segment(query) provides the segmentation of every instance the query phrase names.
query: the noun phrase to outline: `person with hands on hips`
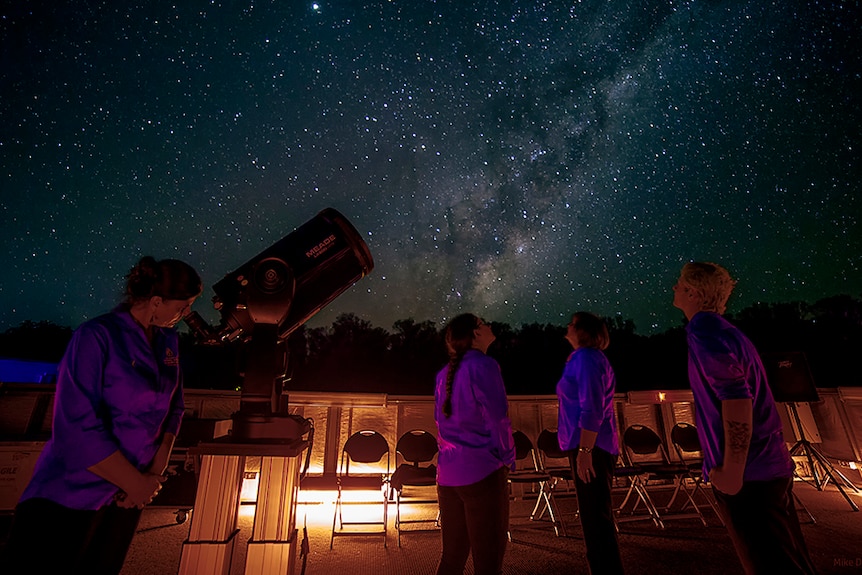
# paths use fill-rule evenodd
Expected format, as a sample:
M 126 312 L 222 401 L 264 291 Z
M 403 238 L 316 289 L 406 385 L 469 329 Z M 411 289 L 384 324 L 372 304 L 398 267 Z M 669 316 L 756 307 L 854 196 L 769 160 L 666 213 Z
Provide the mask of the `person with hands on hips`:
M 704 459 L 704 479 L 711 482 L 718 506 L 737 554 L 747 574 L 810 574 L 815 572 L 800 527 L 792 496 L 793 464 L 783 437 L 783 428 L 760 357 L 751 341 L 737 328 L 721 316 L 736 282 L 723 266 L 706 262 L 693 262 L 685 265 L 673 289 L 673 305 L 682 311 L 687 319 L 688 373 L 694 398 L 698 434 Z
M 568 453 L 576 488 L 580 519 L 584 534 L 587 558 L 591 573 L 622 574 L 623 570 L 613 513 L 611 494 L 614 469 L 619 450 L 619 440 L 614 412 L 615 374 L 603 351 L 609 344 L 608 330 L 602 319 L 588 312 L 576 312 L 568 325 L 566 338 L 573 348 L 556 389 L 559 401 L 558 438 L 560 449 Z
M 74 333 L 58 369 L 51 437 L 40 454 L 31 479 L 18 503 L 1 564 L 8 575 L 54 573 L 105 575 L 120 573 L 143 508 L 153 500 L 161 488 L 184 409 L 177 331 L 173 328 L 187 313 L 202 290 L 201 278 L 189 264 L 171 259 L 157 261 L 147 255 L 134 266 L 127 277 L 125 301 L 112 311 L 82 324 Z

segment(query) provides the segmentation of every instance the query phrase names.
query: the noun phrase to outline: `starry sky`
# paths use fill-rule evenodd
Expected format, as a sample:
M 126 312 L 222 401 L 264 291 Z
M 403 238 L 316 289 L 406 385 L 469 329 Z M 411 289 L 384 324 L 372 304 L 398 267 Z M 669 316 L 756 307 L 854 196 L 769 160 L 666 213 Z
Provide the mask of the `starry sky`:
M 655 333 L 682 323 L 669 292 L 683 263 L 692 259 L 719 261 L 740 279 L 729 312 L 757 302 L 810 301 L 837 294 L 862 295 L 862 46 L 859 2 L 803 0 L 749 1 L 542 0 L 438 1 L 116 1 L 79 0 L 66 2 L 4 2 L 0 10 L 0 330 L 30 319 L 74 326 L 113 307 L 120 297 L 126 273 L 141 255 L 181 258 L 199 269 L 206 288 L 195 308 L 215 323 L 211 285 L 328 206 L 342 212 L 364 237 L 376 261 L 374 270 L 309 322 L 321 326 L 347 311 L 388 330 L 397 319 L 443 321 L 464 310 L 515 326 L 532 322 L 564 324 L 578 308 L 633 319 L 640 334 Z

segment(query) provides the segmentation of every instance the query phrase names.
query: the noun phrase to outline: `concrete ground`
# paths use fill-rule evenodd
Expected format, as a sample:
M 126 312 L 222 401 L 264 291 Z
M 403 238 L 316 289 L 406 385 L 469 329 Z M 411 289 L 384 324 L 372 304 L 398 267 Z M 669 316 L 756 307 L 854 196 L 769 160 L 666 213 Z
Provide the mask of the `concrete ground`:
M 439 532 L 404 533 L 400 549 L 393 525 L 394 504 L 391 509 L 388 547 L 384 549 L 382 536 L 337 538 L 333 549 L 329 550 L 332 504 L 299 505 L 298 525 L 307 524 L 310 550 L 305 567 L 305 575 L 431 575 L 435 573 L 440 547 Z M 729 575 L 743 573 L 725 530 L 711 512 L 707 512 L 708 527 L 695 519 L 669 519 L 663 530 L 646 521 L 621 523 L 620 543 L 626 572 L 645 575 L 675 573 Z M 815 523 L 801 512 L 802 528 L 813 560 L 820 574 L 862 574 L 862 513 L 854 512 L 832 484 L 820 492 L 808 484 L 797 482 L 795 488 L 798 497 L 814 517 Z M 565 537 L 557 537 L 547 521 L 529 522 L 529 502 L 516 502 L 513 511 L 512 529 L 513 541 L 508 547 L 503 572 L 508 575 L 540 575 L 588 573 L 581 531 L 574 510 L 574 500 L 559 498 L 559 503 L 568 532 Z M 177 572 L 183 543 L 188 534 L 189 522 L 177 525 L 173 509 L 148 509 L 144 513 L 138 534 L 132 546 L 122 575 L 163 575 Z M 251 507 L 241 513 L 239 539 L 230 575 L 242 575 L 244 568 L 245 544 L 252 526 Z M 850 496 L 862 506 L 862 494 Z M 301 575 L 302 563 L 298 562 L 295 575 Z

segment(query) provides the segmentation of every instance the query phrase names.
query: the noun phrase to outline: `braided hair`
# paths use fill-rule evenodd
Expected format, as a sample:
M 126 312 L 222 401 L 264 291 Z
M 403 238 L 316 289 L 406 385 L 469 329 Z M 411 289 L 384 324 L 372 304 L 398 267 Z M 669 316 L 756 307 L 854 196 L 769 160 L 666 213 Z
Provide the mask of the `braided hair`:
M 202 282 L 197 272 L 187 263 L 174 259 L 165 259 L 158 261 L 151 256 L 145 256 L 128 272 L 125 293 L 125 300 L 128 305 L 157 296 L 167 299 L 183 300 L 198 296 L 202 290 Z
M 442 412 L 448 418 L 452 413 L 452 392 L 455 375 L 466 352 L 473 348 L 474 330 L 478 327 L 479 318 L 472 314 L 468 313 L 457 316 L 450 321 L 446 329 L 445 339 L 449 355 L 449 360 L 446 384 L 446 396 L 443 403 Z

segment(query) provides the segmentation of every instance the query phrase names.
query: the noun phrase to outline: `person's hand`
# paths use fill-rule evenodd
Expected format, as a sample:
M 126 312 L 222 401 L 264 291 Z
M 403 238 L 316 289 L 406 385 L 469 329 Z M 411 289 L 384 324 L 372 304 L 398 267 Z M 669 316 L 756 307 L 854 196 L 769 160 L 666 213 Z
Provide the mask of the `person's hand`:
M 135 506 L 129 501 L 127 496 L 124 491 L 119 491 L 114 494 L 113 501 L 116 506 L 122 508 L 131 508 Z
M 126 508 L 130 508 L 135 507 L 141 509 L 152 501 L 161 489 L 166 477 L 152 473 L 143 473 L 133 488 L 125 492 L 120 492 L 115 498 L 116 503 L 119 507 Z
M 145 473 L 149 474 L 158 475 L 165 475 L 168 467 L 168 461 L 154 460 L 146 469 Z
M 592 454 L 579 450 L 576 461 L 578 478 L 585 483 L 589 483 L 596 476 L 592 461 Z
M 720 491 L 728 495 L 735 495 L 741 490 L 743 483 L 743 474 L 726 472 L 723 466 L 718 466 L 709 471 L 709 479 L 713 486 Z

